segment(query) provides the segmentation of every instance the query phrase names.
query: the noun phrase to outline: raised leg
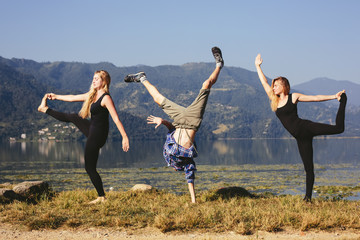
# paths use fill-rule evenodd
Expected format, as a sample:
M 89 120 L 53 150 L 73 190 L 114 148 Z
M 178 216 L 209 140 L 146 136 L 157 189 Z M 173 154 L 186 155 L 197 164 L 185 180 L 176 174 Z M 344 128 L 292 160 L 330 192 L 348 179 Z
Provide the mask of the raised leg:
M 221 68 L 220 67 L 216 67 L 212 74 L 210 75 L 208 79 L 204 81 L 202 85 L 202 89 L 211 89 L 211 88 L 216 82 L 220 73 Z
M 146 89 L 147 89 L 149 93 L 153 98 L 154 102 L 156 102 L 159 106 L 162 103 L 165 97 L 161 94 L 160 93 L 155 86 L 154 86 L 147 80 L 146 80 L 142 82 Z
M 210 89 L 216 82 L 218 78 L 220 71 L 224 65 L 224 61 L 223 59 L 221 50 L 217 47 L 213 47 L 212 49 L 212 53 L 215 59 L 216 64 L 216 68 L 215 69 L 208 79 L 205 81 L 204 82 L 202 86 L 202 89 Z
M 128 74 L 124 79 L 125 82 L 140 82 L 145 86 L 149 93 L 153 98 L 155 102 L 159 105 L 161 104 L 164 99 L 164 96 L 160 94 L 156 87 L 151 84 L 147 79 L 146 74 L 143 72 L 138 72 L 140 73 L 132 74 Z

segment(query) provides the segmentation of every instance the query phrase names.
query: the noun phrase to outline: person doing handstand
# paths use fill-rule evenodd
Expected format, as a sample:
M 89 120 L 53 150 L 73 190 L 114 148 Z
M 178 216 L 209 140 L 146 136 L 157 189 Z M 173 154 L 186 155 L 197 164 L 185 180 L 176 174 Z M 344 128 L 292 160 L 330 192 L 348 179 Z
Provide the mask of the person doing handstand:
M 195 177 L 196 165 L 193 159 L 197 157 L 198 153 L 196 149 L 195 136 L 200 126 L 202 121 L 211 87 L 214 85 L 224 64 L 221 51 L 218 47 L 213 47 L 212 50 L 213 55 L 216 61 L 216 67 L 215 69 L 208 79 L 203 82 L 202 87 L 198 95 L 191 105 L 186 108 L 175 103 L 166 98 L 148 81 L 145 73 L 141 72 L 127 75 L 124 80 L 126 82 L 141 82 L 145 87 L 154 100 L 173 121 L 171 122 L 165 120 L 151 115 L 147 118 L 148 124 L 156 124 L 155 129 L 162 124 L 167 127 L 169 131 L 167 135 L 165 143 L 163 147 L 163 155 L 168 165 L 172 167 L 177 171 L 184 171 L 187 181 L 192 203 L 196 202 L 194 182 Z

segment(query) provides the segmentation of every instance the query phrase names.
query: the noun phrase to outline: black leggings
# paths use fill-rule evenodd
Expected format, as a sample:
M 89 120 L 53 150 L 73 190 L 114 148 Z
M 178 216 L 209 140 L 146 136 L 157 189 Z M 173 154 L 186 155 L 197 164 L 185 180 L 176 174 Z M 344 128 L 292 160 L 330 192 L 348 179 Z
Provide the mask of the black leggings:
M 336 118 L 336 125 L 331 125 L 325 124 L 312 122 L 307 120 L 304 120 L 300 133 L 296 138 L 299 151 L 301 157 L 303 162 L 306 174 L 306 193 L 305 198 L 311 200 L 315 176 L 314 174 L 313 153 L 313 149 L 312 142 L 314 136 L 323 135 L 327 135 L 338 134 L 344 132 L 345 110 L 347 99 L 346 95 L 342 93 L 339 107 Z
M 74 124 L 87 138 L 85 149 L 85 169 L 89 176 L 99 196 L 106 196 L 103 188 L 103 184 L 100 176 L 96 170 L 96 167 L 99 154 L 100 148 L 105 144 L 107 136 L 107 131 L 101 131 L 92 126 L 90 121 L 86 119 L 81 118 L 78 114 L 74 113 L 64 113 L 55 111 L 49 108 L 46 112 L 49 115 L 60 121 L 65 122 L 70 122 Z

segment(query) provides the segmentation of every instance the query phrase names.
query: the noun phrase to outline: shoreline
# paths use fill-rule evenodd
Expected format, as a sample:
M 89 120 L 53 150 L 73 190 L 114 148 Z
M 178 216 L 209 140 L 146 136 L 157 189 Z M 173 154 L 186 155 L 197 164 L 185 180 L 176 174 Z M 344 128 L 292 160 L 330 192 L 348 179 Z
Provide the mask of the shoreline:
M 275 195 L 302 195 L 304 186 L 303 181 L 302 167 L 300 163 L 285 165 L 281 164 L 273 165 L 244 164 L 239 166 L 227 165 L 211 166 L 213 165 L 198 165 L 197 193 L 199 193 L 213 189 L 218 189 L 223 187 L 234 186 L 241 187 L 253 193 L 258 194 L 267 192 Z M 105 191 L 126 191 L 136 184 L 148 184 L 157 189 L 166 191 L 177 194 L 186 194 L 188 191 L 184 182 L 184 177 L 182 173 L 177 173 L 167 166 L 159 167 L 139 167 L 117 168 L 98 168 L 103 180 Z M 314 187 L 314 198 L 329 199 L 360 200 L 360 186 L 356 177 L 360 169 L 350 164 L 329 164 L 327 165 L 317 165 L 317 181 Z M 5 181 L 0 184 L 7 182 L 12 183 L 18 183 L 24 181 L 45 181 L 50 183 L 53 190 L 58 192 L 82 189 L 94 189 L 86 174 L 85 170 L 81 167 L 76 168 L 50 169 L 39 170 L 39 169 L 17 171 L 15 175 L 11 170 L 3 171 L 3 178 Z M 169 177 L 172 181 L 168 181 Z

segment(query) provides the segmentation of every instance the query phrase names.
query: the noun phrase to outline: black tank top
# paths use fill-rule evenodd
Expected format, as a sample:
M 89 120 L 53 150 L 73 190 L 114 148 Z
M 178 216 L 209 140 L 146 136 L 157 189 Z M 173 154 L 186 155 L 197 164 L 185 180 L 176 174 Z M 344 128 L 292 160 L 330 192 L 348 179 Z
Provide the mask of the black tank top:
M 109 127 L 109 114 L 108 109 L 101 106 L 101 102 L 103 98 L 105 95 L 109 95 L 108 93 L 104 93 L 96 102 L 92 103 L 90 110 L 91 116 L 91 125 L 92 125 L 97 128 L 108 131 Z
M 301 120 L 298 116 L 297 109 L 297 104 L 292 103 L 292 94 L 289 94 L 287 103 L 282 107 L 278 108 L 277 109 L 275 113 L 283 125 L 289 132 L 292 136 L 296 137 L 300 131 L 302 119 Z

